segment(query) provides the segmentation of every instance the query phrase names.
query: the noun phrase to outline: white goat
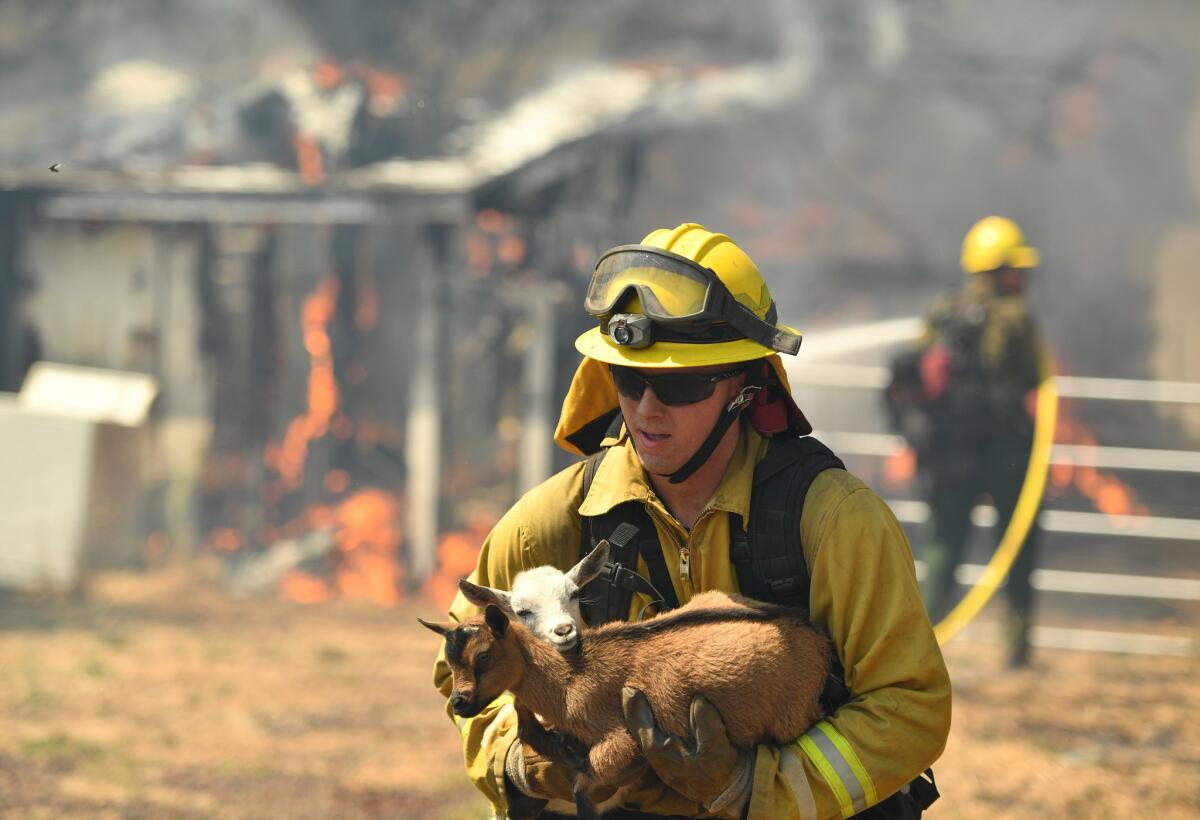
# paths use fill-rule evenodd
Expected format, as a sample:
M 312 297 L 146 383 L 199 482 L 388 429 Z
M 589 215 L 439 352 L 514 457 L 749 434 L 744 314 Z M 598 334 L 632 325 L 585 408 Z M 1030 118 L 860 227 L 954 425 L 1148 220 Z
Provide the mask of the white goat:
M 581 588 L 599 575 L 608 556 L 608 541 L 602 541 L 570 570 L 564 572 L 552 566 L 540 566 L 520 573 L 514 578 L 511 592 L 478 585 L 462 580 L 459 585 L 467 600 L 482 608 L 494 604 L 511 613 L 537 637 L 564 654 L 573 650 L 578 646 L 580 630 L 586 626 L 580 606 Z

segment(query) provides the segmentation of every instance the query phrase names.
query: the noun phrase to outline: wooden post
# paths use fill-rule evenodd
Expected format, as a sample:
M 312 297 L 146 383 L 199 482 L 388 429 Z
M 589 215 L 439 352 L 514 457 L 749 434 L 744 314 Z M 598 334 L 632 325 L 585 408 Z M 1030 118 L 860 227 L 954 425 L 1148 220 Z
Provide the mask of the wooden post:
M 554 422 L 552 415 L 554 379 L 554 354 L 556 342 L 555 315 L 555 300 L 551 290 L 544 288 L 528 288 L 523 294 L 528 306 L 528 320 L 532 325 L 532 342 L 525 356 L 523 377 L 525 402 L 521 430 L 518 476 L 519 490 L 523 493 L 549 477 L 551 471 Z
M 413 332 L 413 374 L 410 390 L 406 440 L 408 521 L 410 540 L 410 566 L 413 584 L 420 584 L 436 570 L 439 529 L 439 504 L 441 469 L 441 437 L 442 387 L 440 377 L 440 364 L 443 360 L 441 327 L 443 322 L 442 284 L 448 257 L 447 230 L 440 226 L 430 226 L 427 230 L 431 261 L 429 266 L 418 272 L 418 297 L 420 307 Z

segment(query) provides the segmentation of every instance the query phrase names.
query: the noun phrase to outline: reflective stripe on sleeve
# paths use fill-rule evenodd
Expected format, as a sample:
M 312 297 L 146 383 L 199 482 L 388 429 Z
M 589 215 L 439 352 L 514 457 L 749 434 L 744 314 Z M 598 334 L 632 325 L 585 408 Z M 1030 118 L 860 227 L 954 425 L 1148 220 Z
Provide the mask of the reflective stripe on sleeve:
M 779 771 L 792 793 L 800 820 L 817 820 L 817 809 L 806 772 L 800 759 L 798 750 L 792 746 L 782 748 L 780 755 Z
M 827 721 L 822 719 L 797 741 L 801 748 L 832 789 L 838 802 L 844 817 L 849 817 L 877 803 L 873 782 L 847 740 Z

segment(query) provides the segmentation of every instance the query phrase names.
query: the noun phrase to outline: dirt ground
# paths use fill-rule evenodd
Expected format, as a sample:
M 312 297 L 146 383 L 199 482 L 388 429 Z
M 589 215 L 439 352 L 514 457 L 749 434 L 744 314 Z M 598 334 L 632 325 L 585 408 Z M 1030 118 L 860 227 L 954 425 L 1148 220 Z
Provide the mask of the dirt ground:
M 85 598 L 0 595 L 0 816 L 10 818 L 478 818 L 488 810 L 464 779 L 457 735 L 429 681 L 436 638 L 416 624 L 415 616 L 440 617 L 435 605 L 415 600 L 393 610 L 351 600 L 308 607 L 282 600 L 232 599 L 223 592 L 210 569 L 193 567 L 100 577 Z M 1033 671 L 1005 672 L 998 647 L 962 641 L 946 652 L 956 686 L 954 726 L 948 748 L 936 771 L 944 797 L 926 816 L 933 818 L 1191 818 L 1200 816 L 1200 660 L 1043 651 Z

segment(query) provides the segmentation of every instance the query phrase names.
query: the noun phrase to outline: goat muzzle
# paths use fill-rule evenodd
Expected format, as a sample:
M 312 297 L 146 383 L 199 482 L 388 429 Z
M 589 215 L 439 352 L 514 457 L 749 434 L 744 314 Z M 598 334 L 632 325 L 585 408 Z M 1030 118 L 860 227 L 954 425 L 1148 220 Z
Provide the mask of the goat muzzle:
M 474 698 L 457 692 L 451 694 L 450 703 L 453 712 L 460 717 L 472 717 L 478 714 L 480 710 Z

